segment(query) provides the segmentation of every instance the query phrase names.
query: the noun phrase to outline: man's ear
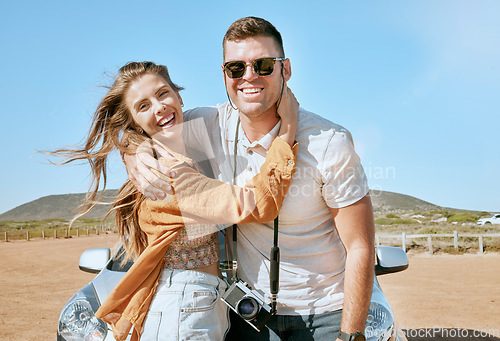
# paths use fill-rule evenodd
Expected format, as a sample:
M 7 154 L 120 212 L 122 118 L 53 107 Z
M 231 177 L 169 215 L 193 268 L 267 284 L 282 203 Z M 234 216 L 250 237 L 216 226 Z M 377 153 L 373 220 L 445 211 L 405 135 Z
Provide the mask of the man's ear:
M 289 60 L 288 58 L 284 60 L 282 66 L 282 72 L 285 82 L 288 82 L 291 77 L 291 67 L 290 58 Z

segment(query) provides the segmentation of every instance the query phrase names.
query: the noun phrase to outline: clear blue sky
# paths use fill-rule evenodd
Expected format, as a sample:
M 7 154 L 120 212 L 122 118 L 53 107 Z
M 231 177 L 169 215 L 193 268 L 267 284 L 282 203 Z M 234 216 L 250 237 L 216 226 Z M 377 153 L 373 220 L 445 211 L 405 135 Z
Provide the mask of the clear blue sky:
M 289 84 L 302 106 L 348 128 L 352 133 L 372 188 L 408 194 L 442 206 L 500 212 L 500 38 L 500 1 L 423 0 L 419 1 L 294 1 L 280 2 L 255 0 L 250 2 L 93 0 L 89 1 L 2 1 L 0 5 L 0 109 L 3 125 L 0 137 L 4 150 L 0 171 L 0 213 L 45 195 L 86 192 L 89 182 L 89 166 L 58 167 L 46 164 L 44 155 L 34 154 L 36 150 L 47 150 L 78 143 L 87 133 L 91 117 L 98 101 L 117 69 L 128 61 L 150 60 L 167 65 L 175 82 L 186 87 L 182 94 L 186 108 L 226 102 L 220 67 L 222 59 L 221 41 L 227 27 L 236 19 L 250 15 L 264 17 L 273 23 L 283 35 L 286 53 L 292 63 L 292 77 Z M 118 188 L 125 179 L 125 170 L 116 157 L 111 165 L 110 188 Z

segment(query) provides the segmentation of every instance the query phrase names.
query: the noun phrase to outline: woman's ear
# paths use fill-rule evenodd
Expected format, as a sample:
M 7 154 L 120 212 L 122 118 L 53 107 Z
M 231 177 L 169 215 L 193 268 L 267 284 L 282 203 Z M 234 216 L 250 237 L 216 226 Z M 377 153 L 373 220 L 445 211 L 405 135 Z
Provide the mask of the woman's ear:
M 182 108 L 184 106 L 182 98 L 179 92 L 176 92 L 176 94 L 180 102 Z
M 132 120 L 131 125 L 132 128 L 139 133 L 142 134 L 144 131 L 140 125 L 135 122 L 135 120 Z

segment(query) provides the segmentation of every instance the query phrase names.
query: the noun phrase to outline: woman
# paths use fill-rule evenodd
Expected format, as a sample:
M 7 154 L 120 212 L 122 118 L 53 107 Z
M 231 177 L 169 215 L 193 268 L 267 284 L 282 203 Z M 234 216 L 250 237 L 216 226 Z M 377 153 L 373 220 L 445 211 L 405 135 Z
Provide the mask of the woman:
M 81 213 L 87 213 L 95 204 L 100 182 L 106 187 L 106 159 L 115 148 L 124 153 L 133 153 L 141 145 L 163 145 L 171 157 L 160 157 L 164 153 L 160 148 L 153 151 L 160 161 L 176 174 L 170 179 L 174 194 L 160 202 L 146 200 L 129 181 L 122 186 L 110 212 L 114 211 L 116 222 L 125 250 L 125 259 L 135 259 L 134 264 L 95 314 L 111 325 L 116 340 L 124 340 L 133 326 L 133 340 L 158 338 L 164 340 L 181 339 L 222 340 L 227 326 L 227 310 L 220 298 L 227 286 L 220 278 L 218 267 L 219 251 L 215 224 L 271 221 L 276 217 L 290 183 L 295 167 L 295 160 L 298 147 L 294 142 L 298 116 L 298 104 L 288 88 L 280 107 L 282 122 L 279 136 L 274 140 L 260 174 L 243 188 L 225 184 L 201 175 L 192 160 L 187 157 L 182 131 L 183 115 L 180 88 L 171 81 L 166 67 L 149 62 L 132 62 L 123 66 L 109 91 L 100 102 L 93 119 L 91 130 L 84 147 L 78 150 L 63 149 L 53 153 L 67 157 L 66 163 L 83 159 L 88 160 L 92 169 L 92 185 Z

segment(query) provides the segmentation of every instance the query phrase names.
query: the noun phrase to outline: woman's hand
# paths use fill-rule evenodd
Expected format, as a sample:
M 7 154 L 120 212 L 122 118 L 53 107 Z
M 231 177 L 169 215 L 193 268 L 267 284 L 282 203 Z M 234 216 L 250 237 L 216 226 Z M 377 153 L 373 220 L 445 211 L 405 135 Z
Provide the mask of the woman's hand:
M 292 146 L 294 142 L 296 130 L 297 130 L 299 113 L 299 103 L 292 92 L 291 89 L 286 86 L 283 93 L 282 98 L 277 111 L 279 116 L 281 117 L 281 126 L 279 134 L 280 137 Z

